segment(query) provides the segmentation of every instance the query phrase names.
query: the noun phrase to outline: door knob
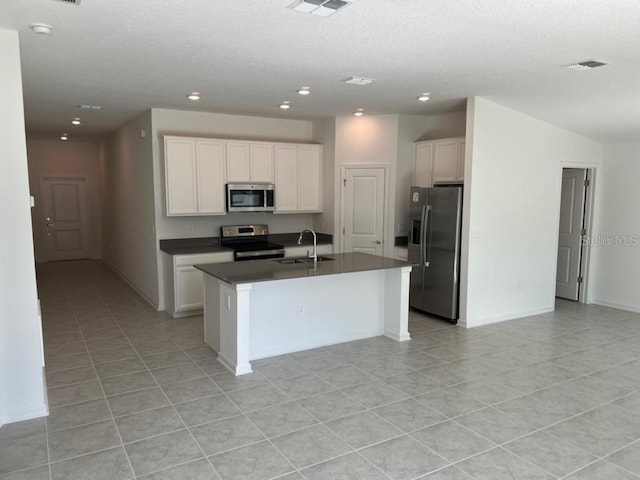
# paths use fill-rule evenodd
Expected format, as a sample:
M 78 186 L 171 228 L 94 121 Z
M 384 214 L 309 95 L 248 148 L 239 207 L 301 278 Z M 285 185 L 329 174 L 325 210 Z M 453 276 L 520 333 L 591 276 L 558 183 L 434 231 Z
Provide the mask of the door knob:
M 48 227 L 52 227 L 55 225 L 52 223 L 47 223 L 46 226 Z
M 375 243 L 379 245 L 382 244 L 382 241 L 378 240 L 376 240 Z

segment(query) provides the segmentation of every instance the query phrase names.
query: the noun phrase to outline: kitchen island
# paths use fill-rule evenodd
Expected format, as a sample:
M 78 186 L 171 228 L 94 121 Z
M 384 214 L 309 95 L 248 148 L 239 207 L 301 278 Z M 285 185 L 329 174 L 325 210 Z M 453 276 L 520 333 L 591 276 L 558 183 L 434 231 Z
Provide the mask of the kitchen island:
M 315 264 L 309 259 L 272 259 L 241 262 L 194 265 L 204 272 L 205 326 L 205 341 L 218 355 L 218 360 L 237 376 L 252 372 L 250 361 L 267 357 L 382 335 L 398 341 L 410 340 L 408 329 L 408 302 L 411 265 L 407 262 L 361 253 L 345 253 L 323 257 Z

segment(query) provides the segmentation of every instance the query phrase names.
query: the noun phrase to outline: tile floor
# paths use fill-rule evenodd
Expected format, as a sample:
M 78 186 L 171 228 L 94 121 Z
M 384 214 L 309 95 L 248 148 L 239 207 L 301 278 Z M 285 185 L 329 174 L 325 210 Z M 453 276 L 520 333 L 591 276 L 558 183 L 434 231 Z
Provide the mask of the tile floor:
M 611 309 L 560 302 L 555 313 L 468 330 L 417 314 L 410 313 L 411 342 L 401 344 L 382 337 L 308 351 L 255 362 L 253 374 L 236 378 L 225 372 L 202 341 L 202 317 L 174 320 L 153 310 L 100 262 L 51 263 L 39 269 L 39 287 L 42 303 L 50 408 L 50 417 L 3 426 L 0 430 L 0 479 L 75 480 L 163 479 L 282 480 L 361 479 L 373 480 L 448 479 L 640 479 L 640 315 Z

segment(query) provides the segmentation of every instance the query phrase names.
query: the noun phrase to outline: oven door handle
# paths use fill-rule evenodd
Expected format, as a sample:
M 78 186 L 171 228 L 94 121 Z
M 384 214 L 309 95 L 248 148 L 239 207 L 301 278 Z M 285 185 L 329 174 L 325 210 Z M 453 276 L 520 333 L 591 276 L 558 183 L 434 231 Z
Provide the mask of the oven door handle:
M 249 251 L 241 252 L 236 252 L 236 258 L 240 258 L 259 257 L 267 255 L 280 255 L 280 254 L 284 255 L 284 249 L 274 249 L 272 250 Z

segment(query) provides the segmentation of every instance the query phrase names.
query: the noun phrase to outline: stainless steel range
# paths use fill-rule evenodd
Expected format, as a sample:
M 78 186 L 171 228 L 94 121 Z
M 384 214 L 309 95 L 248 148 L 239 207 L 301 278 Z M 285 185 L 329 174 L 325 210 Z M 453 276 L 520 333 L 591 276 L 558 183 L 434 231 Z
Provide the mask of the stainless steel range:
M 283 258 L 285 252 L 283 246 L 268 241 L 268 225 L 233 225 L 233 226 L 221 226 L 220 245 L 226 247 L 234 249 L 234 261 L 240 261 L 274 258 Z

